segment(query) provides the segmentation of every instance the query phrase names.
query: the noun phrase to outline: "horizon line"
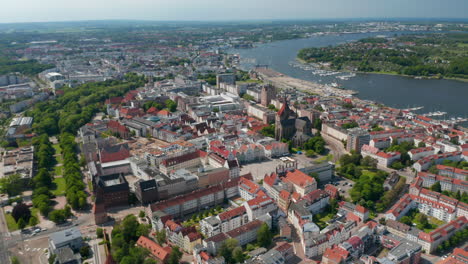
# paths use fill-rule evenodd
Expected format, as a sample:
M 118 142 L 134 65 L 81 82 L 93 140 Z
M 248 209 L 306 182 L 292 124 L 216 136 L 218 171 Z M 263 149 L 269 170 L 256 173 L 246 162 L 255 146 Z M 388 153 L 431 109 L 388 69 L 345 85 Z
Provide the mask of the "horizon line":
M 66 23 L 89 22 L 151 22 L 168 23 L 166 22 L 179 23 L 213 23 L 220 22 L 224 23 L 243 22 L 284 22 L 291 21 L 289 22 L 300 21 L 327 21 L 331 22 L 338 21 L 342 22 L 351 21 L 364 21 L 368 20 L 377 21 L 408 21 L 406 20 L 421 21 L 423 20 L 428 21 L 453 22 L 454 21 L 468 21 L 468 17 L 464 18 L 430 17 L 350 17 L 346 18 L 283 18 L 261 19 L 225 19 L 203 20 L 194 19 L 188 20 L 178 19 L 170 20 L 172 19 L 164 20 L 142 19 L 128 19 L 124 18 L 120 19 L 94 19 L 72 20 L 37 21 L 9 22 L 0 22 L 0 25 L 29 24 L 54 23 Z

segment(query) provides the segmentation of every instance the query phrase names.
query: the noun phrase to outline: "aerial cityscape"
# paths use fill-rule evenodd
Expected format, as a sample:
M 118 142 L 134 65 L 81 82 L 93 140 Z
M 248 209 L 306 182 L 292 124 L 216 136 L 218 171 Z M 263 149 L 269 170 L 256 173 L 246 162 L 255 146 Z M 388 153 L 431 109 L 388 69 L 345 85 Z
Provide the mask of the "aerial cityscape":
M 468 3 L 461 0 L 436 1 L 364 0 L 360 1 L 282 0 L 225 3 L 206 0 L 147 0 L 135 1 L 85 0 L 71 4 L 55 0 L 6 2 L 0 13 L 0 264 L 152 264 L 156 263 L 173 264 L 313 264 L 464 264 L 468 263 Z

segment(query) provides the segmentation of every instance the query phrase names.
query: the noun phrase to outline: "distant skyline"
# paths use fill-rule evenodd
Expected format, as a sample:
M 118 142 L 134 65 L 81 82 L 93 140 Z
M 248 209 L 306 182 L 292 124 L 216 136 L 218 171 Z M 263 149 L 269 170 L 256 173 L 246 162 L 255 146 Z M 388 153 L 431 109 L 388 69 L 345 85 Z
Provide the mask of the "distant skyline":
M 125 20 L 186 21 L 264 20 L 287 19 L 333 19 L 356 18 L 468 18 L 468 0 L 236 0 L 232 1 L 214 0 L 4 0 L 1 6 L 0 13 L 0 23 L 35 22 L 120 19 Z

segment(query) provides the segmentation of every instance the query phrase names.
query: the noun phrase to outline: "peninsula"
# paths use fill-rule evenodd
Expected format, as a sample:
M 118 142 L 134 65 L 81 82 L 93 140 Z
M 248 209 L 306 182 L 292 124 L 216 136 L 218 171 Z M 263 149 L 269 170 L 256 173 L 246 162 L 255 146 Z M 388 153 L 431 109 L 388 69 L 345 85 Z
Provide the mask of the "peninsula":
M 300 50 L 297 56 L 298 59 L 306 63 L 313 63 L 320 67 L 329 69 L 404 75 L 417 77 L 434 78 L 454 78 L 468 80 L 468 34 L 464 33 L 457 33 L 443 34 L 439 33 L 437 34 L 413 35 L 407 35 L 388 37 L 382 36 L 362 39 L 358 41 L 331 47 L 307 48 Z

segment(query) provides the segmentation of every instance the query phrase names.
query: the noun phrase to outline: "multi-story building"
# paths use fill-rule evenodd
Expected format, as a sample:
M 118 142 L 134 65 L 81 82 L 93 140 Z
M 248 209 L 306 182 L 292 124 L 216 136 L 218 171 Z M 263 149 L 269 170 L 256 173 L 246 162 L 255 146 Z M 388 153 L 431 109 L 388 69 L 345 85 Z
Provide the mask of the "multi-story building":
M 425 157 L 419 160 L 415 163 L 413 164 L 413 168 L 418 172 L 426 170 L 431 166 L 434 164 L 440 164 L 444 161 L 446 160 L 455 161 L 457 162 L 463 159 L 464 159 L 461 151 L 456 151 L 454 152 L 449 152 L 440 154 L 436 154 Z
M 370 140 L 370 136 L 368 131 L 364 129 L 360 128 L 353 128 L 348 130 L 347 143 L 346 147 L 347 151 L 351 151 L 353 150 L 358 152 L 359 153 L 360 152 L 363 145 L 368 145 Z
M 243 246 L 256 240 L 257 238 L 257 233 L 260 228 L 264 222 L 257 219 L 230 231 L 225 233 L 220 233 L 216 235 L 203 240 L 203 245 L 211 255 L 216 255 L 222 243 L 227 239 L 232 238 L 237 240 L 239 246 Z
M 387 167 L 397 160 L 401 158 L 401 154 L 398 152 L 383 152 L 378 150 L 380 149 L 373 147 L 369 145 L 363 145 L 361 151 L 362 156 L 364 157 L 369 156 L 377 160 L 379 166 L 383 167 Z
M 415 188 L 420 187 L 429 188 L 434 184 L 438 182 L 441 186 L 441 190 L 444 191 L 456 192 L 460 191 L 461 193 L 468 192 L 468 181 L 446 177 L 438 175 L 425 172 L 418 172 L 417 177 L 411 186 Z
M 283 182 L 292 184 L 293 186 L 294 191 L 298 193 L 301 197 L 317 189 L 317 183 L 315 179 L 299 170 L 295 170 L 293 171 L 287 171 L 286 173 L 286 177 L 283 178 Z
M 162 173 L 167 174 L 171 171 L 181 169 L 191 168 L 196 167 L 201 165 L 202 163 L 201 157 L 205 157 L 207 153 L 202 151 L 198 150 L 197 151 L 179 156 L 166 159 L 166 160 L 162 161 L 159 168 Z
M 137 246 L 147 249 L 152 257 L 163 263 L 166 263 L 172 250 L 170 246 L 163 247 L 158 244 L 152 240 L 144 236 L 140 236 L 138 240 L 137 241 Z
M 468 217 L 468 205 L 457 200 L 441 194 L 411 185 L 410 194 L 405 194 L 398 202 L 393 205 L 391 209 L 387 211 L 385 215 L 386 219 L 398 220 L 406 214 L 411 209 L 416 208 L 421 212 L 427 215 L 432 216 L 440 220 L 447 222 L 461 216 Z
M 382 138 L 388 138 L 392 136 L 399 136 L 405 134 L 405 130 L 403 129 L 393 129 L 393 130 L 375 131 L 373 131 L 369 132 L 370 136 L 371 139 Z
M 422 158 L 424 158 L 428 156 L 433 155 L 435 154 L 435 150 L 433 147 L 429 146 L 430 147 L 425 147 L 413 149 L 408 152 L 409 157 L 410 155 L 411 160 L 416 161 Z
M 324 163 L 317 164 L 303 168 L 299 169 L 303 172 L 309 175 L 313 173 L 315 173 L 316 174 L 321 184 L 328 182 L 332 179 L 335 166 L 333 163 L 329 162 L 322 162 Z
M 391 139 L 388 137 L 383 137 L 381 138 L 375 138 L 371 139 L 369 145 L 376 148 L 380 149 L 384 149 L 390 147 L 391 143 Z
M 468 251 L 462 248 L 455 248 L 451 254 L 446 258 L 437 262 L 436 264 L 464 264 L 468 263 Z
M 247 201 L 253 199 L 257 196 L 257 194 L 261 189 L 261 187 L 257 184 L 245 178 L 241 178 L 239 182 L 239 192 L 241 197 Z
M 244 202 L 244 207 L 245 205 L 247 216 L 248 214 L 249 221 L 252 221 L 256 219 L 267 214 L 274 214 L 277 210 L 277 206 L 273 199 L 271 198 L 262 191 L 259 191 L 256 197 L 255 198 L 248 201 Z
M 239 227 L 247 223 L 249 219 L 247 215 L 245 206 L 241 206 L 222 213 L 216 216 L 211 216 L 201 220 L 200 223 L 200 230 L 206 237 L 210 237 L 218 234 L 223 232 L 227 232 Z
M 448 166 L 441 165 L 437 165 L 436 168 L 438 170 L 438 174 L 439 174 L 443 176 L 464 180 L 468 179 L 468 170 L 465 170 Z
M 428 233 L 421 232 L 419 233 L 418 242 L 423 248 L 426 252 L 431 253 L 442 243 L 447 240 L 456 232 L 466 227 L 468 223 L 468 219 L 462 216 L 454 220 Z
M 266 107 L 268 106 L 273 98 L 275 98 L 276 94 L 275 88 L 273 85 L 267 84 L 268 85 L 263 85 L 261 89 L 261 104 Z

